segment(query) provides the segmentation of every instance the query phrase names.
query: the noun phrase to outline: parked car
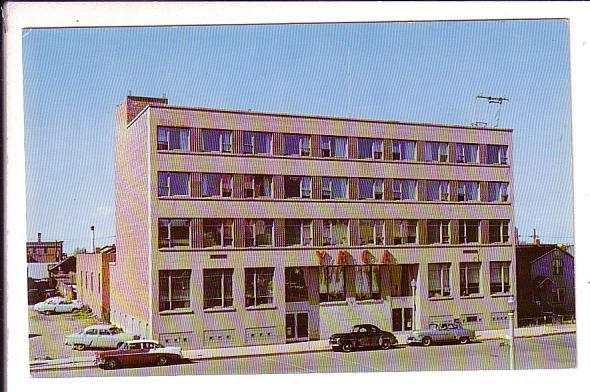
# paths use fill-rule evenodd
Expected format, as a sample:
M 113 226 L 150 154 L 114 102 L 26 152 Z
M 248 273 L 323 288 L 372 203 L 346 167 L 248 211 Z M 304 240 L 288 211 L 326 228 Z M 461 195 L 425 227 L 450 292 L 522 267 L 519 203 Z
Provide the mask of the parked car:
M 153 340 L 141 339 L 143 340 L 132 340 L 124 343 L 116 350 L 101 352 L 96 353 L 96 364 L 100 367 L 106 369 L 113 369 L 126 366 L 138 366 L 155 365 L 160 366 L 181 361 L 183 358 L 182 350 L 178 347 L 166 347 Z
M 86 348 L 118 348 L 128 341 L 136 339 L 139 339 L 139 336 L 124 332 L 123 330 L 115 326 L 107 324 L 99 324 L 86 327 L 83 331 L 69 335 L 65 337 L 65 344 L 71 346 L 77 350 L 83 350 Z
M 424 346 L 429 346 L 433 343 L 446 343 L 457 342 L 463 344 L 469 343 L 473 339 L 475 338 L 475 331 L 463 327 L 460 322 L 450 322 L 448 323 L 430 324 L 429 329 L 414 331 L 408 336 L 408 344 L 421 344 Z
M 329 343 L 334 351 L 340 351 L 349 352 L 354 349 L 370 347 L 378 347 L 385 350 L 392 348 L 398 341 L 392 333 L 384 331 L 373 325 L 369 324 L 354 325 L 351 332 L 345 333 L 339 333 L 331 335 L 329 339 Z
M 77 301 L 73 301 L 66 299 L 62 297 L 51 297 L 42 302 L 35 304 L 33 308 L 37 312 L 46 314 L 61 313 L 69 313 L 73 311 L 82 309 L 83 305 Z

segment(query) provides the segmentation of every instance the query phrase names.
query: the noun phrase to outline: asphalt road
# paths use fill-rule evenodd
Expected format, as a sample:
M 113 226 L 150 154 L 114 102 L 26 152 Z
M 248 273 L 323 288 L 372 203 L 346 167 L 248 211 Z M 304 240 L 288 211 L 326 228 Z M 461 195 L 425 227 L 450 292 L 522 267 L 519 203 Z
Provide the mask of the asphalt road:
M 465 345 L 452 345 L 425 347 L 401 347 L 386 351 L 363 351 L 347 353 L 323 352 L 198 361 L 191 363 L 161 367 L 131 368 L 108 371 L 93 367 L 73 369 L 32 371 L 31 376 L 36 377 L 73 377 L 193 375 L 266 374 L 373 372 L 462 370 L 508 370 L 508 348 L 500 345 L 500 341 L 487 341 Z M 572 368 L 576 366 L 576 334 L 543 337 L 516 339 L 516 369 L 549 369 Z

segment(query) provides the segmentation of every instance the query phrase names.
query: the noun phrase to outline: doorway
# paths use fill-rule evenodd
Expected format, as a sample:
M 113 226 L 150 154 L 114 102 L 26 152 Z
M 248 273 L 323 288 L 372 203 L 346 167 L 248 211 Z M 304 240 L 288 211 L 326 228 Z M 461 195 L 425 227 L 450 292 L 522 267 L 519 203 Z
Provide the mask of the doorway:
M 295 313 L 286 313 L 286 338 L 287 342 L 305 341 L 309 340 L 308 321 L 309 317 L 307 312 L 299 312 Z

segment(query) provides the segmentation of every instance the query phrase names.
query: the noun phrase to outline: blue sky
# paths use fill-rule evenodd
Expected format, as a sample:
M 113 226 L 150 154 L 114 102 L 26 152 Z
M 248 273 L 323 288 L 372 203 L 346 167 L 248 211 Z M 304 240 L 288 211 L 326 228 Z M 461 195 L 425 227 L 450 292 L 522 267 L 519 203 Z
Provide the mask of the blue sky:
M 514 158 L 515 220 L 521 236 L 531 236 L 534 227 L 544 242 L 573 242 L 573 212 L 570 80 L 568 23 L 563 20 L 513 21 L 441 22 L 164 27 L 49 29 L 26 30 L 23 34 L 23 51 L 27 209 L 27 238 L 33 240 L 40 231 L 45 239 L 64 239 L 66 251 L 90 246 L 90 224 L 96 227 L 97 246 L 114 242 L 114 110 L 130 91 L 135 95 L 165 96 L 175 105 L 352 117 L 466 125 L 485 117 L 485 104 L 476 111 L 475 98 L 478 94 L 507 97 L 511 100 L 502 106 L 500 127 L 513 128 Z

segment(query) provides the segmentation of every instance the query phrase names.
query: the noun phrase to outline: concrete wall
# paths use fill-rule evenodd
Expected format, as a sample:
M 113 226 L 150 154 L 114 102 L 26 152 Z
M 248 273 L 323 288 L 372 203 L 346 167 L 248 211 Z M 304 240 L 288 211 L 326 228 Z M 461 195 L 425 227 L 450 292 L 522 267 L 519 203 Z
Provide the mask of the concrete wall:
M 105 253 L 93 253 L 91 254 L 80 254 L 76 255 L 76 278 L 77 284 L 78 300 L 92 309 L 92 312 L 105 322 L 109 322 L 109 299 L 110 293 L 109 268 Z

